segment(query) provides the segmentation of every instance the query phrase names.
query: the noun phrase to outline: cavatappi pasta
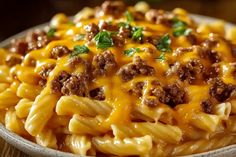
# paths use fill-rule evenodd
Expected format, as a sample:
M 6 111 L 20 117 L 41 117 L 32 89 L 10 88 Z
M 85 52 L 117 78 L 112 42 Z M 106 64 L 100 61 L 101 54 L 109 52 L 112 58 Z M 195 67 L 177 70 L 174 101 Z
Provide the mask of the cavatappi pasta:
M 42 146 L 80 155 L 105 156 L 113 155 L 122 156 L 127 156 L 158 157 L 188 155 L 212 150 L 236 143 L 236 32 L 236 28 L 225 31 L 223 21 L 207 24 L 197 24 L 190 18 L 185 10 L 177 8 L 170 12 L 150 8 L 148 4 L 140 2 L 133 6 L 127 7 L 120 1 L 106 1 L 99 7 L 82 9 L 72 20 L 63 14 L 58 14 L 52 18 L 50 25 L 43 30 L 34 30 L 21 39 L 15 39 L 11 42 L 9 47 L 0 49 L 0 121 L 8 129 Z

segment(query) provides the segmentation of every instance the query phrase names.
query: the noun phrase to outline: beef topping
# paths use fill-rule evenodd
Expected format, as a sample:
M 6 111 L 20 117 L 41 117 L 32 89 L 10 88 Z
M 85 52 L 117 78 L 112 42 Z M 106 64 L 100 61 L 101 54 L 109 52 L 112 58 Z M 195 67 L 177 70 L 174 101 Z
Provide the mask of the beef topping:
M 145 84 L 144 82 L 138 82 L 136 83 L 135 84 L 133 88 L 132 86 L 132 89 L 128 92 L 139 97 L 143 96 L 142 95 L 142 91 Z
M 174 84 L 168 85 L 163 88 L 164 91 L 159 100 L 160 100 L 160 102 L 164 103 L 172 107 L 175 107 L 176 105 L 186 103 L 186 92 L 182 89 L 180 88 L 179 84 L 175 83 Z
M 17 54 L 25 55 L 28 49 L 28 44 L 25 40 L 21 39 L 15 39 L 11 41 L 10 51 L 14 53 L 19 53 Z
M 102 10 L 105 14 L 114 16 L 116 18 L 122 15 L 122 14 L 126 9 L 126 8 L 125 4 L 121 1 L 106 1 L 102 4 L 101 8 L 102 6 Z
M 196 45 L 198 42 L 197 36 L 191 33 L 190 34 L 186 36 L 188 41 L 191 43 L 189 44 Z
M 114 31 L 118 31 L 118 26 L 117 25 L 113 25 L 107 22 L 103 21 L 102 20 L 99 24 L 100 31 L 101 30 Z
M 112 35 L 112 40 L 115 46 L 119 47 L 123 47 L 125 43 L 125 39 L 124 38 L 117 35 Z
M 146 20 L 152 22 L 159 24 L 163 24 L 170 27 L 172 26 L 172 23 L 173 15 L 162 10 L 158 10 L 152 9 L 148 11 L 145 15 Z
M 79 66 L 83 65 L 84 67 L 84 76 L 85 76 L 87 80 L 91 80 L 92 78 L 92 70 L 91 63 L 85 60 L 78 56 L 74 56 L 76 57 L 72 57 L 69 61 L 70 66 L 75 69 Z
M 145 61 L 142 60 L 139 56 L 135 56 L 133 62 L 133 63 L 128 64 L 122 67 L 118 72 L 118 74 L 122 76 L 123 81 L 128 81 L 134 78 L 135 76 L 140 75 L 149 76 L 154 74 L 155 70 L 153 67 L 147 65 Z
M 190 84 L 192 84 L 194 80 L 198 79 L 199 78 L 200 80 L 201 75 L 204 71 L 204 67 L 200 62 L 200 60 L 196 59 L 194 59 L 190 61 L 186 64 L 180 67 L 177 71 L 177 73 L 181 81 L 187 80 Z
M 114 69 L 117 65 L 116 60 L 115 62 L 115 58 L 113 54 L 110 50 L 107 50 L 103 52 L 95 56 L 94 55 L 93 62 L 93 75 L 95 76 L 100 75 L 104 75 L 108 73 Z
M 213 105 L 211 101 L 208 99 L 204 101 L 201 103 L 201 105 L 202 111 L 208 114 L 211 114 L 212 112 Z
M 17 56 L 13 54 L 11 55 L 9 55 L 7 56 L 5 61 L 8 66 L 11 67 L 17 64 L 21 64 L 22 60 L 22 56 Z
M 65 71 L 61 71 L 58 75 L 59 76 L 57 76 L 52 80 L 51 85 L 51 89 L 53 93 L 56 93 L 61 92 L 61 88 L 63 87 L 63 83 L 69 78 L 71 77 L 71 75 Z
M 204 80 L 209 81 L 210 81 L 214 78 L 216 78 L 219 74 L 220 68 L 218 64 L 213 64 L 212 66 L 208 68 L 204 71 L 203 76 Z
M 51 39 L 49 39 L 45 31 L 40 30 L 36 30 L 36 31 L 31 32 L 27 34 L 26 40 L 28 43 L 28 48 L 29 50 L 33 50 L 41 48 L 45 46 L 49 43 Z
M 47 79 L 51 71 L 54 69 L 55 65 L 53 64 L 51 64 L 47 66 L 42 66 L 42 69 L 38 72 L 40 73 L 38 73 L 41 78 L 43 79 Z
M 234 56 L 232 57 L 236 57 L 236 45 L 233 45 L 232 43 L 231 48 L 231 54 Z
M 68 54 L 71 52 L 66 46 L 58 45 L 60 46 L 56 46 L 52 49 L 51 54 L 52 58 L 55 58 L 56 59 L 63 56 L 63 55 Z
M 210 95 L 220 102 L 222 102 L 230 98 L 235 90 L 235 86 L 231 84 L 226 84 L 221 80 L 218 78 L 216 78 L 213 83 L 211 87 L 210 88 Z
M 162 36 L 155 35 L 153 36 L 151 36 L 145 37 L 145 41 L 154 45 L 155 46 L 157 46 L 161 37 Z
M 83 96 L 87 96 L 88 91 L 88 87 L 87 83 L 86 78 L 83 73 L 77 76 L 73 75 L 63 83 L 63 87 L 61 89 L 61 93 L 64 95 L 72 95 Z
M 128 28 L 124 27 L 120 27 L 119 30 L 119 31 L 118 35 L 123 38 L 131 38 L 132 34 L 131 35 L 131 30 Z
M 155 97 L 145 97 L 143 100 L 143 104 L 148 106 L 149 107 L 154 108 L 152 107 L 156 107 L 159 103 L 159 100 Z
M 105 96 L 104 92 L 102 88 L 96 88 L 94 89 L 89 92 L 91 98 L 98 100 L 105 100 Z
M 97 25 L 93 23 L 92 24 L 86 25 L 84 29 L 85 29 L 86 33 L 86 38 L 90 41 L 94 38 L 99 31 L 99 29 Z

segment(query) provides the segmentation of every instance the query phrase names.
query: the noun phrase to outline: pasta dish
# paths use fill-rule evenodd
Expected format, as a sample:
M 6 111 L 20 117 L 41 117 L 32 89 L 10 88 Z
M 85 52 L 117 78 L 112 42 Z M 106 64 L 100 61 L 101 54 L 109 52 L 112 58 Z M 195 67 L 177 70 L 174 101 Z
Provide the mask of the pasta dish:
M 43 29 L 30 31 L 25 37 L 12 40 L 8 47 L 0 48 L 0 121 L 6 128 L 19 135 L 42 146 L 80 155 L 99 156 L 128 156 L 157 157 L 189 155 L 212 150 L 236 143 L 236 91 L 236 28 L 225 31 L 223 21 L 206 24 L 197 24 L 184 9 L 177 8 L 170 12 L 150 8 L 146 3 L 140 2 L 133 6 L 127 6 L 121 1 L 105 1 L 102 5 L 95 8 L 84 8 L 72 19 L 61 13 L 54 16 L 47 27 Z

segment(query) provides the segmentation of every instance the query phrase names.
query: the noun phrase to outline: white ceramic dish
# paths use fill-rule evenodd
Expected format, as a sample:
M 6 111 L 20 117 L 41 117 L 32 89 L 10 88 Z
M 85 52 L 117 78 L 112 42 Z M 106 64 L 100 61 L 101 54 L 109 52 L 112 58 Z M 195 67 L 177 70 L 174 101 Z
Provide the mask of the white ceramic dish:
M 1 124 L 0 125 L 0 136 L 7 142 L 25 153 L 30 155 L 33 157 L 78 157 L 78 155 L 74 155 L 70 153 L 67 153 L 47 148 L 41 146 L 27 140 L 9 131 Z M 226 147 L 211 151 L 193 155 L 185 156 L 188 157 L 223 157 L 221 156 L 230 157 L 235 157 L 236 155 L 236 145 L 232 145 Z M 48 24 L 43 24 L 29 29 L 11 37 L 0 43 L 0 47 L 7 47 L 11 39 L 15 38 L 19 38 L 22 37 L 30 30 L 38 28 L 42 28 Z M 194 20 L 198 22 L 210 23 L 216 21 L 217 19 L 199 15 L 191 15 Z M 230 23 L 226 23 L 226 29 L 227 29 L 236 26 Z

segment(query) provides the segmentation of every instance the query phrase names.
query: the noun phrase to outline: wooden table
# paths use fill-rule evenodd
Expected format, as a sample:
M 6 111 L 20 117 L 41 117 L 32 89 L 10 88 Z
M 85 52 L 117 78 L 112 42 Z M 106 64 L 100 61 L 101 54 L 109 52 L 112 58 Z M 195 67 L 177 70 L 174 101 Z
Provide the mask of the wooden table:
M 15 148 L 7 143 L 0 137 L 0 157 L 29 157 L 31 156 L 27 155 L 24 153 Z

